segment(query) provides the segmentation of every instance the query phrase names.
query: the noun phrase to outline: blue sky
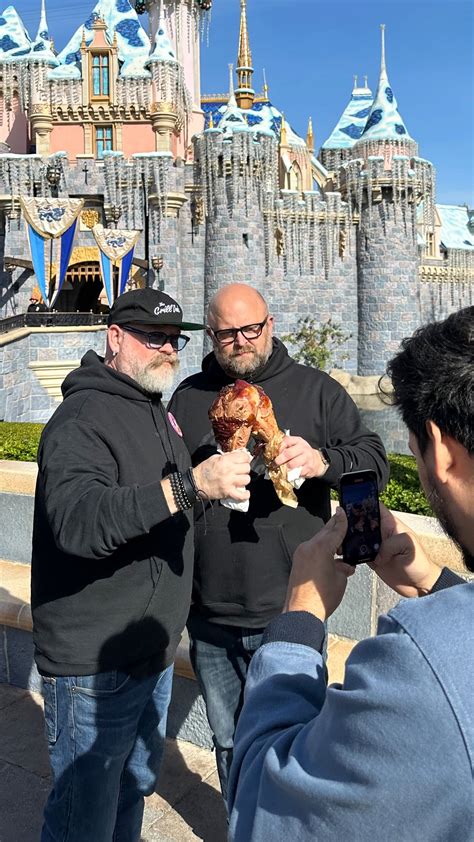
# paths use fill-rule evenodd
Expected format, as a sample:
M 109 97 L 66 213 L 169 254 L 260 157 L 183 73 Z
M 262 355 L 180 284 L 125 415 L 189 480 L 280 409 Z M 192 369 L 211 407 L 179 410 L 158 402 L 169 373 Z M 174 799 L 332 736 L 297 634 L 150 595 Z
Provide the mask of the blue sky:
M 324 0 L 248 0 L 248 17 L 254 68 L 254 87 L 262 88 L 262 69 L 265 68 L 272 101 L 282 110 L 297 132 L 305 136 L 308 119 L 312 115 L 317 148 L 327 138 L 349 100 L 354 74 L 368 75 L 370 86 L 375 93 L 380 65 L 380 23 L 386 23 L 386 54 L 388 75 L 409 133 L 419 144 L 420 155 L 432 161 L 437 168 L 437 201 L 443 203 L 474 205 L 474 5 L 471 0 Z M 240 0 L 214 0 L 208 46 L 202 45 L 202 90 L 208 93 L 228 90 L 228 63 L 236 61 Z M 96 0 L 46 0 L 49 25 L 58 50 L 62 48 L 74 30 L 87 17 Z M 31 35 L 36 33 L 41 0 L 17 0 L 15 5 Z

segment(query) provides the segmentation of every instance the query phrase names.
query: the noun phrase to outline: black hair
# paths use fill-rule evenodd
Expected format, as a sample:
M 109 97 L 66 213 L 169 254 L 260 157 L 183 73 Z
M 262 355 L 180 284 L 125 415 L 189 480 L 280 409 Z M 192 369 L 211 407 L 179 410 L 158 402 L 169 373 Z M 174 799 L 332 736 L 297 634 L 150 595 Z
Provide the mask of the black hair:
M 469 306 L 452 314 L 443 321 L 430 323 L 418 329 L 413 336 L 402 341 L 401 349 L 387 365 L 387 374 L 391 378 L 393 389 L 392 403 L 399 407 L 404 421 L 408 428 L 416 437 L 421 453 L 425 452 L 428 442 L 426 423 L 430 419 L 445 433 L 463 445 L 470 455 L 474 452 L 474 306 Z

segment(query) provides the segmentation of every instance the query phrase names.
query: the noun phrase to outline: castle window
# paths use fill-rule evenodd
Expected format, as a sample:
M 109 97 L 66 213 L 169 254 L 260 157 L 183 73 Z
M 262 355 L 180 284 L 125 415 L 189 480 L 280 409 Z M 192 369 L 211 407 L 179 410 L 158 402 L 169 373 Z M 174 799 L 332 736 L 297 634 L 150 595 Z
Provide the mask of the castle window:
M 92 57 L 92 97 L 103 98 L 108 97 L 110 92 L 109 75 L 109 54 L 94 54 Z
M 425 256 L 431 258 L 436 257 L 436 248 L 435 235 L 431 232 L 426 232 L 425 252 Z
M 95 138 L 96 158 L 102 159 L 105 151 L 109 151 L 113 150 L 113 133 L 112 126 L 98 126 L 95 130 Z

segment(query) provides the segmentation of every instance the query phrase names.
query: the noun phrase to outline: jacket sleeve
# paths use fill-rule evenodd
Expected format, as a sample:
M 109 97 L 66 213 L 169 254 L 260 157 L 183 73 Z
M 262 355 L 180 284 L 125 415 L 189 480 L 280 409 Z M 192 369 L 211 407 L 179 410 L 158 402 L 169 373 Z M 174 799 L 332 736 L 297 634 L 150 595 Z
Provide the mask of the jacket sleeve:
M 337 388 L 328 407 L 327 426 L 328 440 L 325 446 L 331 459 L 331 464 L 321 480 L 332 486 L 337 486 L 342 473 L 351 471 L 364 470 L 375 470 L 380 490 L 384 489 L 389 477 L 389 468 L 385 448 L 379 436 L 368 429 L 362 421 L 359 411 L 353 400 L 338 383 Z
M 469 838 L 472 816 L 467 795 L 472 784 L 469 758 L 454 714 L 435 674 L 411 638 L 391 618 L 384 618 L 383 634 L 358 644 L 347 661 L 344 685 L 325 686 L 322 656 L 310 646 L 283 641 L 264 644 L 256 653 L 250 665 L 243 709 L 237 728 L 229 787 L 230 839 L 236 842 L 262 842 L 295 839 L 302 842 L 319 839 L 331 842 L 395 839 L 399 842 Z M 450 794 L 447 809 L 446 792 Z
M 148 485 L 124 487 L 118 484 L 116 461 L 107 444 L 91 426 L 81 420 L 73 419 L 45 434 L 41 443 L 38 460 L 39 466 L 38 491 L 43 499 L 47 518 L 58 548 L 66 553 L 92 559 L 99 559 L 107 556 L 129 541 L 149 532 L 151 528 L 171 516 L 162 488 L 160 479 Z

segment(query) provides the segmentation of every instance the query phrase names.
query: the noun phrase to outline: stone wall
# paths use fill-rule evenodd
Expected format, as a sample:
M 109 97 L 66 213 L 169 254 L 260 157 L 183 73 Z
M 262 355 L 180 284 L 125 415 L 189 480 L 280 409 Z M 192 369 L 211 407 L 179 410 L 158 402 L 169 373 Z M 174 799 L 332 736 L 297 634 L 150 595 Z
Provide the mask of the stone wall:
M 384 190 L 384 198 L 370 209 L 366 207 L 362 210 L 358 232 L 358 305 L 359 327 L 359 375 L 369 375 L 384 372 L 387 360 L 398 350 L 401 339 L 412 334 L 421 321 L 418 278 L 418 257 L 410 220 L 402 218 L 402 208 L 398 208 L 397 215 L 389 192 Z
M 0 347 L 0 420 L 15 421 L 46 422 L 59 403 L 39 381 L 29 364 L 35 362 L 47 361 L 54 362 L 79 360 L 91 348 L 102 355 L 105 345 L 105 329 L 101 327 L 96 329 L 86 328 L 72 330 L 67 328 L 27 328 L 5 337 Z

